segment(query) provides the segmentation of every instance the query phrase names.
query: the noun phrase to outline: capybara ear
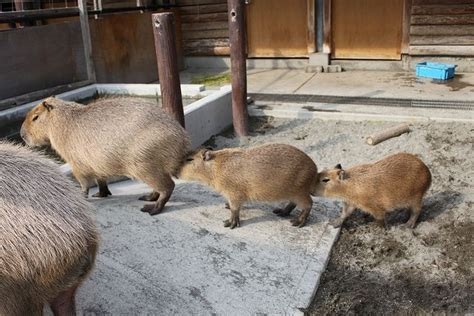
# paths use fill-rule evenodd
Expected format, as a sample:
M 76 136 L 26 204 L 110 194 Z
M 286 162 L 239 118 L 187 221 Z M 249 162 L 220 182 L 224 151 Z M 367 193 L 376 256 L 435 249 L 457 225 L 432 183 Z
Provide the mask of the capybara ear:
M 204 152 L 203 150 L 202 156 L 204 161 L 208 161 L 213 159 L 215 155 L 214 154 L 212 151 L 206 150 Z
M 342 180 L 340 181 L 347 179 L 347 175 L 345 171 L 341 169 L 342 170 L 338 171 L 338 176 L 339 180 Z
M 42 104 L 46 109 L 47 111 L 51 111 L 54 107 L 53 105 L 46 100 L 42 102 Z
M 204 149 L 206 149 L 210 151 L 213 151 L 214 149 L 215 148 L 209 146 Z
M 342 167 L 340 163 L 338 164 L 333 168 L 338 169 L 342 170 Z

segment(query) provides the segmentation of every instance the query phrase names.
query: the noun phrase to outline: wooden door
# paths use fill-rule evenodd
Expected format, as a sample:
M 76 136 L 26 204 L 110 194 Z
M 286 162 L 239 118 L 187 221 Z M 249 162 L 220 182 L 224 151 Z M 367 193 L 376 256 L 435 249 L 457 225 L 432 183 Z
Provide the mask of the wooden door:
M 247 6 L 247 35 L 248 53 L 249 57 L 299 57 L 308 55 L 308 44 L 307 42 L 308 22 L 307 0 L 250 0 Z
M 331 14 L 332 26 L 332 42 L 333 46 L 332 55 L 333 58 L 374 59 L 401 59 L 401 53 L 402 32 L 403 10 L 403 4 L 404 0 L 332 0 Z

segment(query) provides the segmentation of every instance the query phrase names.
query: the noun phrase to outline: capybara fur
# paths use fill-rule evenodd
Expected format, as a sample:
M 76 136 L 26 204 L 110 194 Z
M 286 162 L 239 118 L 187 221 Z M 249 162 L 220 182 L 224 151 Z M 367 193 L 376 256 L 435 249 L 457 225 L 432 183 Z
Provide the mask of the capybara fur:
M 153 193 L 140 199 L 157 203 L 143 206 L 142 210 L 152 215 L 160 213 L 174 190 L 174 182 L 172 178 L 176 173 L 190 151 L 190 140 L 186 132 L 176 121 L 161 110 L 155 101 L 136 98 L 116 97 L 99 99 L 87 106 L 50 97 L 39 104 L 28 113 L 21 129 L 21 134 L 26 143 L 31 146 L 49 144 L 67 162 L 71 165 L 73 174 L 80 184 L 87 197 L 89 188 L 96 178 L 99 186 L 99 196 L 106 196 L 111 193 L 107 190 L 106 179 L 113 176 L 125 176 L 141 180 L 154 189 Z
M 312 159 L 300 150 L 292 146 L 283 144 L 268 144 L 246 149 L 237 148 L 225 149 L 214 151 L 207 149 L 200 149 L 187 159 L 179 174 L 179 178 L 190 180 L 199 181 L 211 187 L 224 196 L 228 201 L 227 207 L 231 209 L 231 218 L 224 222 L 224 226 L 234 228 L 240 225 L 239 211 L 244 202 L 251 201 L 275 202 L 280 201 L 290 201 L 284 209 L 277 209 L 273 212 L 280 216 L 287 216 L 297 205 L 302 211 L 298 218 L 292 219 L 292 225 L 300 227 L 304 226 L 309 215 L 312 205 L 311 195 L 317 182 L 317 168 Z
M 317 194 L 322 196 L 342 199 L 344 203 L 341 216 L 331 223 L 336 227 L 341 226 L 346 218 L 356 209 L 360 209 L 372 215 L 380 226 L 386 227 L 385 216 L 387 212 L 403 208 L 411 209 L 411 215 L 405 226 L 410 228 L 414 228 L 422 208 L 422 200 L 431 183 L 431 174 L 427 166 L 417 157 L 408 153 L 396 153 L 372 164 L 364 164 L 345 169 L 339 165 L 330 170 L 325 170 L 319 173 L 319 182 L 316 190 Z
M 92 268 L 94 263 L 98 244 L 98 234 L 92 212 L 92 207 L 85 199 L 78 188 L 62 174 L 56 164 L 25 148 L 0 141 L 0 233 L 1 239 L 0 254 L 0 315 L 41 315 L 44 304 L 49 303 L 55 315 L 75 315 L 74 296 L 75 290 L 86 277 Z

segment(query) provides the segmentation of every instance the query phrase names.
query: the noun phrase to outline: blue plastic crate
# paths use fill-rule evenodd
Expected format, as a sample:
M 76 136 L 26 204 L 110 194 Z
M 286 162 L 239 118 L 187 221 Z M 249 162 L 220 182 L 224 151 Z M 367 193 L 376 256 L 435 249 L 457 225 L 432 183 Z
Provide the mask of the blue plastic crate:
M 421 62 L 416 65 L 416 77 L 426 77 L 441 80 L 445 80 L 453 78 L 455 74 L 455 69 L 457 65 L 438 63 L 432 62 Z

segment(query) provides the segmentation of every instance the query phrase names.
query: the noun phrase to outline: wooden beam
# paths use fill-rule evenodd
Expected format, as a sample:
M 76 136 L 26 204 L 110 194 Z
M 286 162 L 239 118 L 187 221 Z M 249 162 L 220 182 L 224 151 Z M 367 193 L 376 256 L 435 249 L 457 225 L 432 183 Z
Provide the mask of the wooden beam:
M 211 56 L 209 55 L 216 56 L 229 56 L 230 54 L 230 48 L 229 46 L 223 47 L 218 46 L 214 46 L 212 47 L 193 47 L 185 48 L 184 51 L 186 55 L 190 56 Z
M 440 36 L 434 35 L 436 36 L 428 35 L 411 35 L 410 45 L 474 45 L 474 35 L 460 36 L 444 35 Z
M 210 22 L 227 21 L 228 18 L 227 13 L 223 12 L 218 12 L 220 13 L 197 14 L 193 15 L 182 15 L 181 18 L 182 23 L 206 22 Z
M 0 12 L 0 23 L 18 22 L 25 21 L 37 20 L 54 18 L 58 18 L 79 16 L 79 9 L 76 7 L 72 8 L 62 8 L 52 9 L 30 10 L 24 11 L 4 12 Z
M 307 49 L 309 54 L 316 52 L 317 49 L 316 46 L 316 0 L 307 0 Z
M 178 0 L 177 3 L 178 6 L 186 6 L 195 5 L 212 4 L 216 4 L 227 3 L 227 0 Z
M 332 41 L 331 34 L 332 30 L 331 25 L 331 0 L 324 0 L 323 3 L 323 53 L 331 54 L 331 42 Z
M 95 71 L 92 57 L 92 47 L 90 33 L 88 17 L 87 4 L 87 0 L 78 0 L 78 6 L 80 14 L 79 13 L 80 18 L 81 32 L 83 42 L 84 50 L 84 54 L 87 72 L 87 79 L 95 83 L 96 79 Z
M 402 30 L 402 31 L 401 54 L 408 54 L 409 50 L 410 36 L 411 14 L 412 6 L 412 0 L 404 0 L 403 9 Z
M 229 46 L 229 39 L 227 38 L 218 38 L 214 39 L 204 39 L 188 40 L 184 40 L 183 43 L 185 47 L 195 47 L 195 48 L 199 47 L 203 47 L 224 46 Z
M 429 25 L 440 24 L 447 24 L 445 25 L 454 24 L 474 24 L 474 14 L 465 14 L 461 15 L 413 15 L 411 18 L 411 25 L 421 25 L 425 24 Z
M 410 55 L 424 55 L 428 56 L 432 55 L 435 56 L 439 55 L 448 56 L 474 56 L 474 46 L 471 45 L 467 46 L 458 46 L 460 45 L 452 46 L 436 46 L 430 45 L 428 46 L 410 46 Z
M 215 13 L 226 12 L 227 8 L 227 4 L 205 4 L 207 5 L 188 6 L 180 7 L 180 11 L 182 15 L 189 15 L 200 14 Z
M 221 22 L 214 22 L 194 23 L 188 23 L 182 24 L 182 31 L 192 31 L 211 30 L 221 30 L 225 29 L 228 30 L 228 23 L 223 21 Z
M 414 5 L 440 5 L 438 4 L 444 5 L 463 4 L 472 4 L 472 0 L 414 0 L 413 6 Z
M 188 31 L 183 33 L 183 39 L 187 40 L 188 39 L 204 39 L 217 38 L 221 38 L 228 37 L 229 35 L 229 31 L 228 29 L 224 29 L 222 30 L 210 30 L 192 31 Z
M 450 35 L 456 36 L 463 35 L 470 35 L 474 34 L 474 25 L 414 25 L 410 27 L 410 35 Z
M 413 6 L 412 11 L 412 15 L 440 15 L 463 14 L 470 14 L 474 13 L 474 3 L 469 5 L 464 4 L 442 5 L 421 5 Z

